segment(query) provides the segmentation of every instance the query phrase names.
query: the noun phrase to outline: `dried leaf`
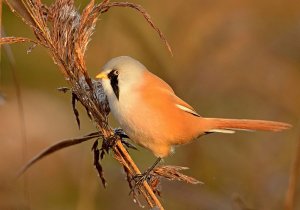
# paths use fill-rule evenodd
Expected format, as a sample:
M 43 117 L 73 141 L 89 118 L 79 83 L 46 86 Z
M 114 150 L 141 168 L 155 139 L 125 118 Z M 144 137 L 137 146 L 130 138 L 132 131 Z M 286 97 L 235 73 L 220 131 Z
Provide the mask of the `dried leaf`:
M 49 147 L 44 150 L 33 158 L 24 166 L 21 169 L 18 173 L 17 177 L 21 176 L 24 172 L 28 170 L 31 166 L 40 160 L 47 156 L 64 148 L 72 146 L 92 139 L 97 138 L 102 136 L 99 132 L 95 132 L 85 135 L 85 136 L 72 139 L 63 140 L 57 143 L 56 143 Z
M 75 116 L 78 127 L 80 130 L 80 122 L 79 113 L 76 107 L 76 101 L 78 101 L 78 99 L 77 95 L 73 92 L 72 93 L 72 106 L 73 112 Z
M 98 140 L 96 140 L 93 145 L 92 148 L 92 150 L 94 154 L 94 166 L 96 167 L 97 171 L 102 183 L 104 188 L 106 188 L 107 184 L 107 183 L 104 177 L 104 173 L 102 165 L 100 163 L 100 150 L 98 148 Z
M 35 27 L 35 22 L 30 13 L 29 13 L 22 0 L 5 0 L 5 1 L 12 11 L 20 17 L 21 17 L 24 22 L 29 25 Z

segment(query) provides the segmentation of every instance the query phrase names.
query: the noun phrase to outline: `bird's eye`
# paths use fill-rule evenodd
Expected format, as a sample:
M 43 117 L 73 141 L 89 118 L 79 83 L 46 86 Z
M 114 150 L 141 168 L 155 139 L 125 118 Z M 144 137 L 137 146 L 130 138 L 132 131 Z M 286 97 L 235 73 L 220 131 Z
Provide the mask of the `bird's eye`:
M 119 76 L 119 71 L 118 70 L 114 70 L 113 74 L 117 76 L 118 74 Z

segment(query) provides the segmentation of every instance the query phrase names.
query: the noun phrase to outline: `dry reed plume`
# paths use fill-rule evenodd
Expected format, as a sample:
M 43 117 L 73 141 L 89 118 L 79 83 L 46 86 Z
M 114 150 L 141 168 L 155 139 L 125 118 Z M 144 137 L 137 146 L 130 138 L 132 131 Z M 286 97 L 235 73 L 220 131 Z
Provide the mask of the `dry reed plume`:
M 92 80 L 88 74 L 84 58 L 88 44 L 94 31 L 98 17 L 113 7 L 129 7 L 138 11 L 158 34 L 165 44 L 168 50 L 172 53 L 170 46 L 160 30 L 155 25 L 146 11 L 139 5 L 127 2 L 111 2 L 108 0 L 104 0 L 100 3 L 96 3 L 92 0 L 88 4 L 80 14 L 74 5 L 73 0 L 56 0 L 49 6 L 45 5 L 39 0 L 6 0 L 7 6 L 18 16 L 33 30 L 36 40 L 20 37 L 9 37 L 1 38 L 0 44 L 8 44 L 24 42 L 29 42 L 33 43 L 33 48 L 37 45 L 47 48 L 55 64 L 59 65 L 59 69 L 69 84 L 72 97 L 73 110 L 77 120 L 78 125 L 80 126 L 79 114 L 75 105 L 78 100 L 85 108 L 89 117 L 94 121 L 99 132 L 93 133 L 80 138 L 62 141 L 48 148 L 30 161 L 21 171 L 21 173 L 25 171 L 31 165 L 45 156 L 63 148 L 70 146 L 92 139 L 97 138 L 92 148 L 94 155 L 94 164 L 98 172 L 104 186 L 106 185 L 100 161 L 110 148 L 112 149 L 115 158 L 120 162 L 126 173 L 128 182 L 131 189 L 133 198 L 138 201 L 138 196 L 142 195 L 151 208 L 156 206 L 161 209 L 163 208 L 155 193 L 159 194 L 158 188 L 160 177 L 164 177 L 170 180 L 177 180 L 195 184 L 200 182 L 179 172 L 179 171 L 187 168 L 182 167 L 168 166 L 163 166 L 155 168 L 149 182 L 144 181 L 142 185 L 134 188 L 132 184 L 132 179 L 136 174 L 140 174 L 140 171 L 128 153 L 127 149 L 123 146 L 131 147 L 131 145 L 125 142 L 122 138 L 127 136 L 119 130 L 114 130 L 109 126 L 107 118 L 109 111 L 108 105 L 100 83 Z M 102 143 L 102 147 L 98 147 L 99 139 L 103 139 Z M 63 88 L 62 91 L 68 90 L 68 88 Z

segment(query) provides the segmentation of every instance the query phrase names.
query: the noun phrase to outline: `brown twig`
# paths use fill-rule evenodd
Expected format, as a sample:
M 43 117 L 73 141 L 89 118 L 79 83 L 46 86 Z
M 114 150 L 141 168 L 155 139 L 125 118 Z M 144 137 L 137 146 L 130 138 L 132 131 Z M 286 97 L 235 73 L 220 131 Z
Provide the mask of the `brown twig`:
M 131 174 L 132 177 L 136 175 L 137 174 L 141 174 L 141 172 L 134 162 L 131 157 L 123 146 L 120 141 L 118 141 L 116 146 L 125 162 L 131 167 L 131 170 L 133 170 Z M 153 205 L 145 194 L 143 190 L 141 191 L 144 196 L 151 207 L 157 206 L 160 209 L 164 209 L 160 202 L 154 193 L 152 189 L 146 181 L 143 182 L 143 187 L 144 187 L 147 193 L 153 201 L 155 205 Z
M 296 151 L 295 158 L 293 162 L 292 167 L 290 174 L 289 183 L 285 198 L 285 210 L 292 210 L 294 209 L 296 194 L 298 193 L 296 192 L 298 181 L 299 183 L 300 169 L 300 138 L 298 139 Z

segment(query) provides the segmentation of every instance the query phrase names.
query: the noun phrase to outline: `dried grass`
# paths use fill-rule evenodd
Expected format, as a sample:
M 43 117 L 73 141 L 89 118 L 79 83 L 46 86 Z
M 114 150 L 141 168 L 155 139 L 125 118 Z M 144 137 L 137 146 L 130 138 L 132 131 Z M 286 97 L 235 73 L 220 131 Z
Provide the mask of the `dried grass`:
M 109 112 L 108 104 L 102 88 L 101 84 L 91 80 L 88 74 L 84 58 L 88 44 L 95 29 L 96 23 L 99 15 L 106 12 L 113 7 L 127 7 L 132 8 L 138 11 L 158 34 L 172 55 L 171 48 L 163 34 L 153 22 L 150 16 L 142 6 L 133 3 L 125 2 L 112 2 L 105 0 L 100 3 L 96 3 L 92 0 L 88 4 L 80 14 L 74 5 L 74 0 L 56 0 L 49 6 L 45 5 L 39 0 L 6 0 L 7 4 L 13 12 L 23 20 L 34 32 L 36 39 L 32 40 L 27 38 L 17 37 L 9 37 L 1 38 L 0 44 L 9 44 L 25 42 L 31 42 L 37 45 L 47 48 L 55 64 L 59 65 L 59 69 L 69 83 L 72 94 L 72 98 L 73 110 L 79 126 L 80 126 L 79 114 L 76 108 L 76 101 L 79 101 L 86 109 L 89 117 L 94 121 L 103 139 L 102 149 L 98 149 L 98 141 L 97 139 L 92 149 L 94 153 L 94 164 L 98 172 L 104 186 L 106 185 L 100 161 L 111 146 L 114 153 L 114 157 L 118 160 L 125 170 L 130 188 L 134 189 L 133 198 L 137 202 L 139 194 L 143 196 L 151 208 L 156 207 L 163 209 L 163 207 L 153 191 L 158 192 L 157 188 L 159 181 L 159 177 L 164 177 L 170 180 L 177 180 L 195 184 L 200 182 L 183 174 L 178 171 L 185 169 L 184 167 L 168 166 L 158 167 L 154 169 L 152 176 L 151 186 L 145 181 L 136 190 L 131 184 L 132 177 L 140 173 L 140 171 L 121 142 L 123 134 L 114 131 L 108 124 L 107 116 Z M 92 138 L 97 137 L 92 135 L 77 139 L 63 141 L 48 148 L 30 161 L 22 170 L 23 172 L 34 163 L 47 155 L 66 147 L 77 144 Z

